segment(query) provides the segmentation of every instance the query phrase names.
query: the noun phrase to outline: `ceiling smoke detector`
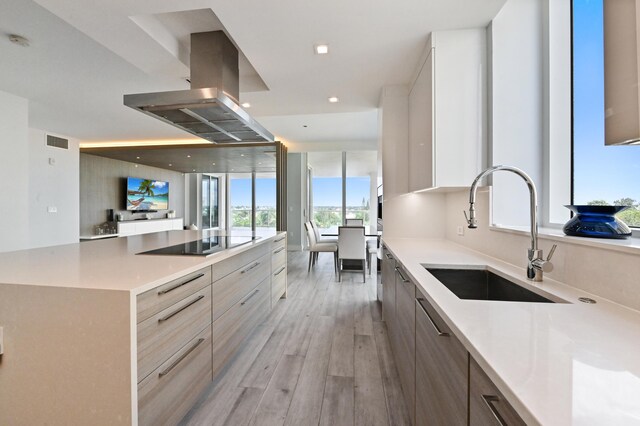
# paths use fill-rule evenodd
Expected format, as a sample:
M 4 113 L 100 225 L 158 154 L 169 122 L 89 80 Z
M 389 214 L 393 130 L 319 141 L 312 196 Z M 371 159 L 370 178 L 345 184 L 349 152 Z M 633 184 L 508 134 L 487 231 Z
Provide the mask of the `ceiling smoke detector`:
M 15 34 L 10 34 L 8 37 L 10 42 L 11 42 L 18 45 L 23 47 L 27 47 L 30 45 L 30 41 L 26 38 L 22 36 Z

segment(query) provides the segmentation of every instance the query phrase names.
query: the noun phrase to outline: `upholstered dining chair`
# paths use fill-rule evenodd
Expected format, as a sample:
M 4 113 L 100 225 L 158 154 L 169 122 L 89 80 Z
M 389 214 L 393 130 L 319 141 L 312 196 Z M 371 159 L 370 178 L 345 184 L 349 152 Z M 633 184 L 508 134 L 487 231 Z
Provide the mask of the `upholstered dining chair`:
M 363 282 L 366 281 L 366 265 L 367 253 L 365 239 L 365 229 L 361 226 L 352 227 L 348 226 L 338 227 L 338 277 L 340 282 L 343 268 L 343 260 L 361 260 L 362 266 Z
M 319 252 L 328 252 L 334 254 L 334 271 L 337 272 L 338 259 L 337 256 L 338 247 L 337 243 L 329 242 L 317 242 L 313 228 L 310 222 L 305 222 L 304 226 L 306 231 L 309 244 L 309 260 L 308 273 L 312 266 L 316 264 L 318 257 Z
M 364 226 L 363 219 L 346 219 L 345 221 L 345 225 L 348 226 Z
M 332 238 L 322 237 L 316 225 L 313 221 L 308 222 L 310 223 L 313 229 L 316 239 L 317 243 L 336 243 L 337 245 L 338 239 L 336 238 Z

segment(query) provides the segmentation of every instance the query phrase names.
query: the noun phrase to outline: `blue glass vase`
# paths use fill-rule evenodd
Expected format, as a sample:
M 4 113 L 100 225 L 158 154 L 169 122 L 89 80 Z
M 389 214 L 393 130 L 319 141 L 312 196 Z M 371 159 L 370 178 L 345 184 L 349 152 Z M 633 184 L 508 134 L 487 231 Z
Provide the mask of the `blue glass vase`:
M 563 230 L 566 235 L 574 236 L 604 238 L 617 239 L 624 239 L 632 235 L 630 228 L 623 222 L 614 216 L 619 212 L 625 210 L 629 206 L 612 206 L 590 205 L 564 205 L 569 209 L 576 214 L 564 225 Z

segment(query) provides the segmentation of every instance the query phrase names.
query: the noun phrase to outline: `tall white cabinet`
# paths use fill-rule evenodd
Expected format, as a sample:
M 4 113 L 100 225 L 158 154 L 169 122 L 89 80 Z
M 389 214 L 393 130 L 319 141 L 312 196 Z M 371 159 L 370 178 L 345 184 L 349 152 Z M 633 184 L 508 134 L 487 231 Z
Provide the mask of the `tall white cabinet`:
M 479 172 L 486 166 L 487 138 L 487 75 L 486 32 L 485 28 L 432 32 L 415 74 L 409 93 L 409 192 L 431 189 L 450 189 L 468 187 Z

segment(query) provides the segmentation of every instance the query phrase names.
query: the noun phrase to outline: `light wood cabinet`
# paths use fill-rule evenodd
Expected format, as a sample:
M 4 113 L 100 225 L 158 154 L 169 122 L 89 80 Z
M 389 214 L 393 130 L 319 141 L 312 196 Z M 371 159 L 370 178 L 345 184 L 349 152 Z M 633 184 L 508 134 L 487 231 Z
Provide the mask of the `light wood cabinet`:
M 397 366 L 403 391 L 412 423 L 415 424 L 415 408 L 416 404 L 415 391 L 415 321 L 416 317 L 415 304 L 415 286 L 403 269 L 401 265 L 396 265 L 396 310 L 395 335 L 392 345 L 397 362 Z
M 272 246 L 271 283 L 271 308 L 273 308 L 279 299 L 286 296 L 287 290 L 287 247 L 286 234 L 275 239 Z
M 242 265 L 241 268 L 227 275 L 223 278 L 213 283 L 213 319 L 214 321 L 241 299 L 243 298 L 263 280 L 270 275 L 271 267 L 271 257 L 267 254 L 263 256 L 252 260 L 247 264 Z
M 517 426 L 526 424 L 516 412 L 491 380 L 473 358 L 470 356 L 469 377 L 469 425 L 472 426 Z
M 271 300 L 270 293 L 270 280 L 268 276 L 244 298 L 233 306 L 217 319 L 213 322 L 213 334 L 214 338 L 213 349 L 213 374 L 214 376 L 223 369 L 226 364 L 236 353 L 241 346 L 243 341 L 257 325 L 264 321 L 269 312 Z
M 395 259 L 386 246 L 383 245 L 382 250 L 382 259 L 381 266 L 382 270 L 381 274 L 382 288 L 382 296 L 383 318 L 390 333 L 391 325 L 395 316 Z
M 432 32 L 411 86 L 409 96 L 409 157 L 409 191 L 417 191 L 427 189 L 468 187 L 475 177 L 486 165 L 487 140 L 486 33 L 485 28 Z
M 212 380 L 212 365 L 211 361 L 212 347 L 212 340 L 211 325 L 197 335 L 138 384 L 138 424 L 142 426 L 149 425 L 176 425 L 197 400 L 200 394 Z
M 426 299 L 418 291 L 415 303 L 416 317 L 415 355 L 416 359 L 416 418 L 415 425 L 420 426 L 425 425 L 462 426 L 467 424 L 467 384 L 468 352 L 446 325 Z
M 189 296 L 142 322 L 137 325 L 138 356 L 138 381 L 143 379 L 196 335 L 211 324 L 211 287 L 210 285 Z

